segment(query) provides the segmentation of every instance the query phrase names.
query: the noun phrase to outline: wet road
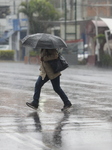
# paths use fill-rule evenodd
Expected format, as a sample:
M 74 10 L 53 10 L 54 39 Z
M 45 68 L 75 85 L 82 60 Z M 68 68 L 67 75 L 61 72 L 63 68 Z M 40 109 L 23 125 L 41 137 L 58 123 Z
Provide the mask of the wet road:
M 92 67 L 83 66 L 79 66 L 71 67 L 64 71 L 61 77 L 61 86 L 68 96 L 73 104 L 73 106 L 70 113 L 64 113 L 59 110 L 63 107 L 63 105 L 60 99 L 57 95 L 52 89 L 50 82 L 46 83 L 42 89 L 40 101 L 40 107 L 38 111 L 34 111 L 26 106 L 25 103 L 32 100 L 34 85 L 39 73 L 39 66 L 35 65 L 26 65 L 22 63 L 6 63 L 0 62 L 0 149 L 3 150 L 68 150 L 112 150 L 112 70 L 109 70 Z

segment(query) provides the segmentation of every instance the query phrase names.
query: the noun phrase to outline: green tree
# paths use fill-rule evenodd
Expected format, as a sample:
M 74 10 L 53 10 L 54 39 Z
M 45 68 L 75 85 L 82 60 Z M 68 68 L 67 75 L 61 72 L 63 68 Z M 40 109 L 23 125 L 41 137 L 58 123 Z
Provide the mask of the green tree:
M 28 3 L 24 2 L 23 2 L 20 4 L 21 8 L 19 10 L 19 14 L 20 12 L 26 15 L 28 19 L 29 23 L 29 27 L 30 31 L 31 34 L 39 32 L 46 32 L 48 27 L 52 25 L 47 21 L 49 21 L 58 20 L 59 18 L 59 14 L 50 2 L 50 0 L 30 0 Z M 47 23 L 43 23 L 43 21 L 46 21 L 46 22 Z

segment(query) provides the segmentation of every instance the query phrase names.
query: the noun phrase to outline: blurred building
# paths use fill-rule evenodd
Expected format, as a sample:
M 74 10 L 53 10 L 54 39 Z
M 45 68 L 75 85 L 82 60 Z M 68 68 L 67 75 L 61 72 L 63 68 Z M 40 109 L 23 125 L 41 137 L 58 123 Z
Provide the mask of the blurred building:
M 24 55 L 25 55 L 25 51 L 23 50 L 21 55 L 20 50 L 20 39 L 24 36 L 26 35 L 27 25 L 27 21 L 26 17 L 23 16 L 21 19 L 19 18 L 18 13 L 19 6 L 20 4 L 23 0 L 0 0 L 0 42 L 1 46 L 3 44 L 9 45 L 9 49 L 11 49 L 15 50 L 15 60 L 18 60 L 23 59 Z
M 111 4 L 112 6 L 112 1 L 110 0 L 82 0 L 82 12 L 83 10 L 82 17 L 84 19 L 90 19 L 96 17 L 94 16 L 103 17 L 111 17 L 112 13 L 112 9 Z
M 99 42 L 97 39 L 96 41 L 94 40 L 96 36 L 98 36 L 100 34 L 105 34 L 106 29 L 107 30 L 110 30 L 110 24 L 112 24 L 111 15 L 112 17 L 112 1 L 110 0 L 87 0 L 83 1 L 83 6 L 84 11 L 83 16 L 84 20 L 88 18 L 91 21 L 87 22 L 86 29 L 87 41 L 89 54 L 88 61 L 89 64 L 95 65 L 96 62 L 100 61 L 99 50 L 101 46 L 99 43 Z M 104 20 L 104 19 L 102 21 L 102 18 L 107 18 L 110 20 L 108 21 Z
M 53 34 L 57 34 L 67 41 L 69 41 L 78 40 L 83 39 L 84 44 L 88 44 L 88 34 L 86 31 L 88 27 L 88 22 L 95 19 L 95 16 L 100 17 L 111 17 L 112 15 L 112 7 L 110 7 L 111 1 L 112 0 L 52 0 L 51 2 L 57 10 L 61 13 L 61 17 L 59 21 L 53 23 L 52 22 L 53 26 L 49 31 Z M 0 0 L 0 43 L 5 42 L 3 43 L 8 42 L 7 39 L 9 39 L 10 49 L 14 49 L 16 53 L 15 56 L 15 60 L 23 59 L 23 58 L 25 54 L 25 50 L 22 50 L 22 54 L 20 51 L 20 39 L 26 35 L 28 30 L 28 24 L 26 16 L 22 15 L 23 14 L 18 15 L 19 4 L 24 1 L 27 2 L 31 0 Z

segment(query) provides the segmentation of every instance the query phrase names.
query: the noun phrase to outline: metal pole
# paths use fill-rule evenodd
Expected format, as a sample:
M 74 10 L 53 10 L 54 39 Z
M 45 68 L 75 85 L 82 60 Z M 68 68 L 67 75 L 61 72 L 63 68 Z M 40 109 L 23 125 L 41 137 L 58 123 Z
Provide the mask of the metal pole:
M 27 50 L 25 47 L 25 55 L 28 56 L 28 63 L 30 63 L 29 53 L 31 49 L 30 47 L 27 47 Z M 29 35 L 29 19 L 27 15 L 27 23 L 28 21 L 27 28 L 27 33 L 25 34 Z M 29 3 L 28 5 L 28 0 L 26 0 L 27 10 L 28 13 L 28 7 Z
M 60 0 L 60 9 L 62 13 L 62 0 Z
M 66 0 L 65 1 L 65 42 L 66 40 L 66 28 L 67 24 L 66 26 L 67 14 L 67 10 L 66 6 L 67 8 L 66 1 Z
M 29 35 L 29 19 L 27 15 L 28 26 L 27 24 L 27 35 Z M 27 10 L 28 13 L 28 0 L 26 0 Z
M 77 39 L 77 0 L 75 0 L 75 39 Z
M 98 38 L 96 38 L 96 46 L 97 56 L 97 60 L 100 61 L 100 55 L 99 50 L 100 46 Z M 98 29 L 97 20 L 97 16 L 95 17 L 96 27 L 95 25 L 96 29 L 96 37 L 98 37 Z
M 15 15 L 16 14 L 15 9 L 15 0 L 13 0 L 13 14 Z

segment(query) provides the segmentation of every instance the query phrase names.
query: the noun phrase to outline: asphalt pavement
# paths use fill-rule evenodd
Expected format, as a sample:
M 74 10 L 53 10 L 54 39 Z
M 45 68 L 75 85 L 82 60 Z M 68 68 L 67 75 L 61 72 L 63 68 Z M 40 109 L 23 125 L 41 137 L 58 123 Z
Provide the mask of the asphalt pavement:
M 0 62 L 0 150 L 112 150 L 112 69 L 106 69 L 90 66 L 70 66 L 69 68 L 62 72 L 61 81 L 61 86 L 73 104 L 71 109 L 68 113 L 61 112 L 61 108 L 63 107 L 63 103 L 57 94 L 53 90 L 50 81 L 46 83 L 42 89 L 40 99 L 40 105 L 37 111 L 27 107 L 25 103 L 27 102 L 31 102 L 33 94 L 35 82 L 38 77 L 39 73 L 39 65 L 34 65 L 21 63 L 7 62 Z

